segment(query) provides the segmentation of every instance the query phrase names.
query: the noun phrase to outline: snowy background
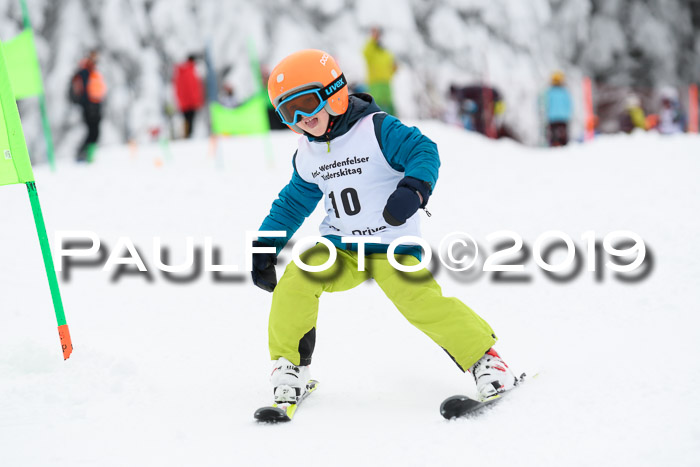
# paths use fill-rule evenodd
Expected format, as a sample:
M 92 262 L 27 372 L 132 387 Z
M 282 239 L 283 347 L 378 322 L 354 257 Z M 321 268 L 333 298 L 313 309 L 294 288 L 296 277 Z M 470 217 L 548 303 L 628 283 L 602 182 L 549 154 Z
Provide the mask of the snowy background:
M 700 275 L 699 210 L 700 137 L 690 135 L 663 137 L 653 133 L 601 137 L 592 143 L 555 150 L 525 148 L 510 141 L 493 141 L 436 122 L 422 121 L 419 126 L 441 148 L 441 176 L 429 206 L 432 218 L 422 214 L 424 238 L 435 247 L 451 231 L 469 232 L 487 253 L 494 250 L 486 235 L 505 228 L 519 233 L 530 248 L 544 231 L 563 230 L 583 250 L 582 233 L 593 230 L 600 241 L 610 231 L 625 229 L 638 233 L 650 249 L 652 266 L 646 279 L 630 283 L 603 266 L 600 277 L 584 268 L 565 283 L 554 282 L 536 266 L 530 254 L 522 259 L 529 282 L 495 282 L 493 273 L 453 274 L 441 267 L 434 272 L 446 295 L 457 296 L 488 320 L 499 335 L 498 351 L 517 373 L 540 374 L 479 420 L 445 421 L 437 410 L 442 399 L 455 393 L 475 394 L 473 379 L 461 373 L 443 351 L 405 321 L 372 281 L 348 292 L 322 296 L 316 354 L 310 371 L 322 384 L 287 426 L 259 426 L 252 420 L 254 410 L 270 401 L 267 319 L 271 296 L 253 286 L 247 273 L 228 283 L 216 283 L 207 272 L 187 284 L 170 283 L 154 266 L 152 237 L 161 236 L 174 265 L 184 261 L 186 236 L 193 236 L 198 247 L 210 235 L 226 264 L 244 265 L 244 231 L 257 229 L 279 189 L 289 180 L 296 135 L 278 131 L 271 137 L 272 158 L 250 156 L 263 153 L 264 142 L 256 138 L 227 139 L 212 153 L 207 140 L 172 143 L 169 157 L 158 145 L 116 146 L 103 150 L 91 166 L 60 162 L 56 174 L 38 166 L 36 176 L 50 237 L 58 230 L 91 230 L 101 239 L 104 253 L 127 257 L 123 248 L 115 252 L 118 238 L 127 235 L 139 250 L 151 274 L 126 274 L 111 282 L 115 269 L 75 268 L 61 286 L 75 351 L 64 363 L 25 187 L 17 185 L 0 188 L 1 216 L 15 220 L 0 230 L 0 283 L 3 336 L 0 340 L 0 466 L 147 466 L 298 465 L 464 466 L 696 466 L 700 464 L 700 406 L 696 394 L 699 385 L 700 297 L 696 281 Z M 322 212 L 317 209 L 295 238 L 317 234 Z M 288 248 L 281 258 L 282 265 L 290 260 Z
M 240 98 L 245 98 L 254 88 L 246 51 L 246 40 L 254 41 L 262 65 L 271 68 L 288 53 L 303 48 L 320 48 L 331 52 L 339 61 L 351 83 L 364 82 L 366 71 L 361 51 L 371 27 L 377 24 L 385 28 L 385 44 L 399 59 L 399 69 L 393 83 L 400 118 L 440 117 L 450 84 L 488 83 L 503 91 L 507 105 L 507 122 L 528 145 L 542 142 L 537 99 L 555 69 L 565 70 L 573 96 L 580 103 L 582 76 L 591 76 L 599 86 L 633 88 L 654 106 L 657 92 L 669 86 L 678 89 L 683 103 L 686 87 L 700 76 L 700 2 L 696 0 L 308 0 L 97 0 L 28 0 L 47 91 L 49 113 L 59 157 L 72 157 L 83 135 L 79 111 L 68 104 L 66 97 L 69 79 L 82 55 L 95 46 L 102 51 L 100 67 L 108 85 L 107 118 L 102 125 L 102 142 L 149 141 L 149 130 L 160 127 L 166 135 L 180 130 L 179 116 L 171 123 L 165 113 L 174 103 L 170 84 L 173 65 L 193 52 L 201 54 L 210 43 L 219 78 L 233 84 Z M 25 122 L 33 122 L 26 130 L 33 158 L 43 160 L 45 152 L 36 98 L 20 103 Z M 19 0 L 0 0 L 0 41 L 14 37 L 22 27 Z M 582 134 L 581 104 L 577 104 L 572 137 Z M 206 134 L 205 119 L 199 119 L 198 135 Z M 615 98 L 624 101 L 625 92 L 616 92 Z

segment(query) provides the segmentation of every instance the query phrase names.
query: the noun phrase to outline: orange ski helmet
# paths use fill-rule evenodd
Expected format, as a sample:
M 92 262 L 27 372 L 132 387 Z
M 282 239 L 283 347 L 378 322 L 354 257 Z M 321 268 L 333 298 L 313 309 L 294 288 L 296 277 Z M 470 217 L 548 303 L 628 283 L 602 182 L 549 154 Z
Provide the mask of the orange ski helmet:
M 334 58 L 326 52 L 315 49 L 306 49 L 293 53 L 285 58 L 272 70 L 268 82 L 268 92 L 270 100 L 276 110 L 283 100 L 296 92 L 314 88 L 326 91 L 334 87 L 325 101 L 324 109 L 332 116 L 344 114 L 348 107 L 348 92 L 347 83 L 340 68 Z M 289 128 L 298 133 L 304 133 L 296 124 L 286 124 Z

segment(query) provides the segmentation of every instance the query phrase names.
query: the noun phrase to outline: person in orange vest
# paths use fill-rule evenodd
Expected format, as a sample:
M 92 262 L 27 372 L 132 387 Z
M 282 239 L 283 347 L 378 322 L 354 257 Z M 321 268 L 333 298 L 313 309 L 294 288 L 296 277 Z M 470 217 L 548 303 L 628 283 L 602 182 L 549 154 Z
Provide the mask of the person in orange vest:
M 104 79 L 96 68 L 98 57 L 98 50 L 91 50 L 86 58 L 81 60 L 77 71 L 72 77 L 69 96 L 72 102 L 80 106 L 83 114 L 83 119 L 87 128 L 87 134 L 83 144 L 78 148 L 77 162 L 93 161 L 99 137 L 99 130 L 102 113 L 102 103 L 105 97 L 107 89 Z
M 178 109 L 182 112 L 185 120 L 184 133 L 184 138 L 190 138 L 192 132 L 194 119 L 197 111 L 204 105 L 204 88 L 203 83 L 196 69 L 196 55 L 190 55 L 186 61 L 176 66 L 173 79 Z

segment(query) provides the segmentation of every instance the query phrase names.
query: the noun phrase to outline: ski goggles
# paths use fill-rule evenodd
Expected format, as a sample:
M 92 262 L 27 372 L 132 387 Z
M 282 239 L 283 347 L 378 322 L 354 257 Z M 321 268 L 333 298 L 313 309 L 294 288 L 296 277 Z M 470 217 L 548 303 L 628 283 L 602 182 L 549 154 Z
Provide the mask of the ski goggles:
M 282 100 L 276 107 L 276 113 L 284 124 L 291 126 L 296 125 L 302 117 L 311 117 L 320 111 L 326 104 L 328 99 L 341 90 L 347 84 L 343 73 L 341 75 L 328 85 L 322 88 L 316 88 L 304 90 L 293 94 Z

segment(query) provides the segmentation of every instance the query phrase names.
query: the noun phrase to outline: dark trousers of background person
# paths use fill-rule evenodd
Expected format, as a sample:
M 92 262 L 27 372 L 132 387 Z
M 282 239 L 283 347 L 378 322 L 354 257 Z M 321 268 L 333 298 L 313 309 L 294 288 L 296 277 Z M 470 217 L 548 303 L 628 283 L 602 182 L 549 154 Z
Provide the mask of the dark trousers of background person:
M 548 135 L 549 143 L 550 147 L 563 146 L 568 144 L 568 122 L 553 122 L 549 124 L 548 131 Z
M 83 106 L 83 119 L 87 129 L 87 133 L 86 138 L 78 150 L 77 159 L 79 161 L 86 161 L 92 153 L 99 138 L 99 132 L 101 117 L 101 104 L 97 103 L 89 103 Z
M 184 133 L 184 138 L 190 138 L 192 133 L 194 119 L 196 112 L 195 110 L 186 110 L 188 111 L 183 111 L 183 115 L 185 120 Z

